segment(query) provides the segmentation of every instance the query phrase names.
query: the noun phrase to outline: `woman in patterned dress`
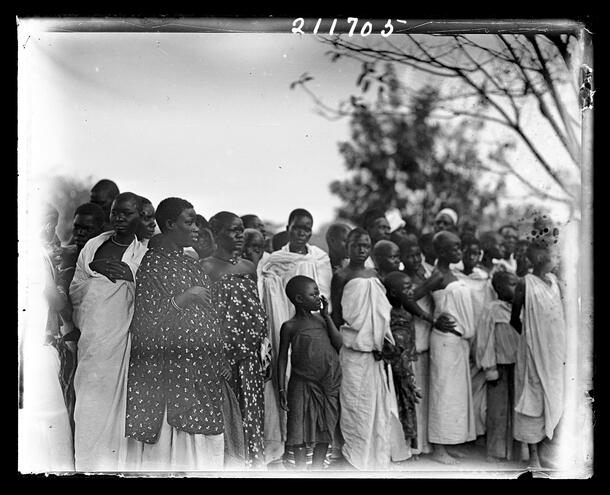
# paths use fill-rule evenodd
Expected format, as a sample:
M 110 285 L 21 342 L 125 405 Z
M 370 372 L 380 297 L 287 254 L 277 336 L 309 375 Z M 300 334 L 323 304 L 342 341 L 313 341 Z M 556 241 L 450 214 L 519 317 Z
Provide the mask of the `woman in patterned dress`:
M 209 221 L 217 246 L 213 255 L 202 261 L 203 267 L 213 281 L 211 289 L 212 302 L 217 311 L 224 340 L 225 356 L 232 369 L 231 386 L 239 402 L 243 420 L 243 427 L 246 446 L 246 461 L 248 466 L 260 467 L 264 460 L 264 371 L 261 358 L 261 350 L 263 341 L 267 334 L 267 322 L 266 315 L 258 294 L 255 264 L 241 257 L 244 241 L 242 220 L 235 214 L 228 212 L 220 212 L 213 216 Z
M 167 198 L 160 203 L 156 212 L 156 219 L 162 233 L 152 239 L 138 271 L 134 316 L 131 325 L 132 342 L 127 389 L 126 436 L 133 440 L 128 447 L 125 471 L 175 471 L 222 470 L 225 462 L 225 436 L 228 426 L 223 413 L 223 379 L 230 378 L 230 370 L 223 354 L 223 343 L 215 310 L 209 302 L 209 279 L 198 262 L 183 254 L 183 248 L 192 245 L 198 233 L 192 204 L 179 198 Z

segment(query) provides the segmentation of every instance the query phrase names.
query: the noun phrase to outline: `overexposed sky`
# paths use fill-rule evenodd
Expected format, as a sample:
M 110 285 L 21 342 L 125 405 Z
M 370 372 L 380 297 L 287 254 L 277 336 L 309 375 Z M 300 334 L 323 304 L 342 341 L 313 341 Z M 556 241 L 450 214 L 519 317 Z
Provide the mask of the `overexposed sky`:
M 171 195 L 189 199 L 198 211 L 208 218 L 217 211 L 228 210 L 238 214 L 255 213 L 267 221 L 284 223 L 290 210 L 301 206 L 311 211 L 318 225 L 332 220 L 339 200 L 329 192 L 329 183 L 346 175 L 337 143 L 349 137 L 348 120 L 328 121 L 315 113 L 313 101 L 301 89 L 289 90 L 289 85 L 306 71 L 316 78 L 310 85 L 323 100 L 333 104 L 355 92 L 360 66 L 351 60 L 333 64 L 324 54 L 329 48 L 310 35 L 277 34 L 93 33 L 43 33 L 31 35 L 19 53 L 20 129 L 27 129 L 27 139 L 20 134 L 20 144 L 28 143 L 28 159 L 19 165 L 28 168 L 30 179 L 60 174 L 76 177 L 114 180 L 122 191 L 132 191 L 149 198 L 154 204 Z M 412 85 L 422 84 L 422 76 L 410 74 Z M 513 184 L 515 194 L 524 192 Z M 517 159 L 529 160 L 525 153 Z

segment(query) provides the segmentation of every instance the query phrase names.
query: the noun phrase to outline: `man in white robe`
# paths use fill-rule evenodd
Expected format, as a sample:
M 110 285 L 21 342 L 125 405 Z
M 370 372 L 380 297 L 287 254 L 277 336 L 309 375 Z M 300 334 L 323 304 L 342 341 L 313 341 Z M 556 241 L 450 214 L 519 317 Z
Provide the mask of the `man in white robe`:
M 386 297 L 384 287 L 377 277 L 363 278 L 358 276 L 345 284 L 341 301 L 342 315 L 345 322 L 340 329 L 343 339 L 343 345 L 340 351 L 340 359 L 342 371 L 340 424 L 344 442 L 342 452 L 346 460 L 359 470 L 386 470 L 392 460 L 403 460 L 409 457 L 399 419 L 391 368 L 375 356 L 374 351 L 381 352 L 385 338 L 394 345 L 394 340 L 390 327 L 391 306 Z

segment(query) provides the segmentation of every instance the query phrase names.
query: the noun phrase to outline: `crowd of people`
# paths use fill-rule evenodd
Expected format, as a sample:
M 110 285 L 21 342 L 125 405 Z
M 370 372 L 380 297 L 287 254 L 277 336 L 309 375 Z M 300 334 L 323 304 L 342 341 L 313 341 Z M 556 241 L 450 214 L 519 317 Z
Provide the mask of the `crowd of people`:
M 120 191 L 114 181 L 102 180 L 91 189 L 90 201 L 75 209 L 71 240 L 63 247 L 56 234 L 59 212 L 47 204 L 40 228 L 44 271 L 28 289 L 45 310 L 29 315 L 20 343 L 20 471 L 139 472 L 250 470 L 280 466 L 290 469 L 333 469 L 333 464 L 363 471 L 387 470 L 391 464 L 427 455 L 441 464 L 460 464 L 464 445 L 474 441 L 485 446 L 488 462 L 517 459 L 540 468 L 539 444 L 553 439 L 563 411 L 566 335 L 557 253 L 557 230 L 542 222 L 524 238 L 514 224 L 479 233 L 450 207 L 437 212 L 434 224 L 422 233 L 395 215 L 397 211 L 369 210 L 356 227 L 347 222 L 334 222 L 325 232 L 328 251 L 311 244 L 314 219 L 306 209 L 294 209 L 287 217 L 286 230 L 270 236 L 258 215 L 221 211 L 206 219 L 186 199 L 168 197 L 155 206 L 140 194 Z

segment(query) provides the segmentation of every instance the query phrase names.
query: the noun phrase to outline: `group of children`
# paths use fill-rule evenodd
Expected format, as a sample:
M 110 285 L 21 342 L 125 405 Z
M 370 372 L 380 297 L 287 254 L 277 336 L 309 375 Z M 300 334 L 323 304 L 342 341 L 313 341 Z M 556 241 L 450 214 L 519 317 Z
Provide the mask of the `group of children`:
M 117 449 L 109 441 L 101 445 L 95 428 L 108 430 L 108 418 L 116 416 L 109 439 L 124 439 L 123 429 L 142 444 L 138 457 L 140 464 L 160 451 L 149 449 L 162 435 L 182 435 L 189 442 L 209 435 L 206 450 L 223 460 L 219 434 L 224 430 L 225 463 L 228 444 L 249 467 L 281 457 L 288 464 L 304 470 L 311 455 L 313 470 L 329 466 L 329 457 L 342 459 L 358 470 L 385 470 L 394 462 L 430 453 L 437 462 L 454 465 L 465 453 L 455 446 L 485 438 L 488 461 L 528 457 L 533 465 L 540 465 L 537 446 L 545 439 L 552 439 L 562 413 L 566 333 L 557 268 L 556 232 L 542 225 L 531 240 L 518 239 L 518 229 L 511 225 L 477 235 L 472 230 L 458 233 L 458 214 L 448 207 L 439 212 L 430 232 L 418 234 L 382 211 L 370 211 L 356 227 L 337 221 L 326 231 L 327 251 L 309 244 L 314 219 L 306 209 L 292 210 L 285 231 L 270 237 L 258 216 L 220 212 L 207 221 L 185 200 L 170 197 L 159 204 L 156 212 L 151 202 L 132 193 L 120 193 L 112 181 L 101 181 L 92 190 L 91 201 L 75 211 L 72 245 L 59 256 L 49 247 L 47 258 L 58 308 L 73 308 L 72 316 L 55 315 L 53 321 L 70 321 L 53 342 L 60 355 L 60 384 L 74 435 L 76 470 L 95 470 L 103 449 L 114 454 Z M 176 354 L 173 365 L 156 362 L 169 341 L 179 347 L 182 337 L 190 342 L 195 337 L 211 348 L 205 398 L 195 382 L 203 371 Z M 226 399 L 223 408 L 213 404 L 167 426 L 173 414 L 164 404 L 216 401 L 215 397 L 231 396 L 240 427 L 231 429 Z M 166 333 L 161 340 L 151 333 L 150 317 L 158 311 Z M 97 295 L 89 286 L 104 287 L 103 304 L 83 303 Z M 183 319 L 200 304 L 206 322 Z M 175 366 L 177 377 L 153 378 L 162 375 L 159 366 Z M 54 231 L 45 232 L 45 244 L 57 247 Z M 160 382 L 185 381 L 169 393 Z M 141 408 L 142 398 L 151 394 L 150 411 Z M 220 375 L 222 388 L 210 385 Z M 110 336 L 107 329 L 110 320 L 116 332 Z M 192 395 L 183 398 L 182 386 Z

